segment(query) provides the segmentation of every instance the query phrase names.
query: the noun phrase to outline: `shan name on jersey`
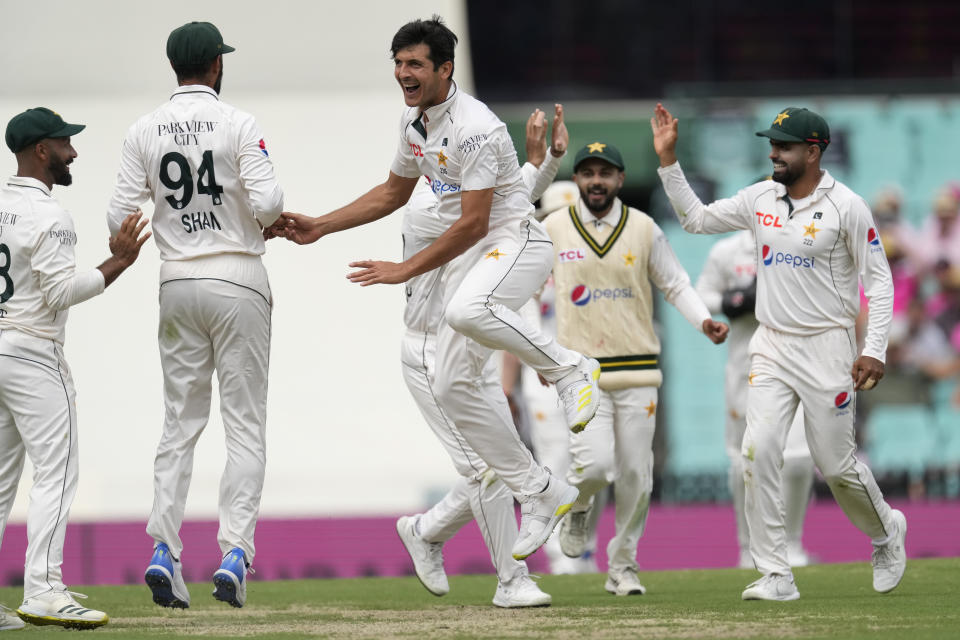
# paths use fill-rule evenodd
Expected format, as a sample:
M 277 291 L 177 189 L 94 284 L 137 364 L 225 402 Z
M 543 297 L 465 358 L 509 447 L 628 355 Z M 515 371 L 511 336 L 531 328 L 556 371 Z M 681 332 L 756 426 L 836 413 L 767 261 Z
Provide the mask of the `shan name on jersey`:
M 212 133 L 220 123 L 213 121 L 195 121 L 179 121 L 157 124 L 157 132 L 159 137 L 173 135 L 175 143 L 182 146 L 187 145 L 199 145 L 199 134 L 208 133 Z
M 181 217 L 181 223 L 187 233 L 192 233 L 207 230 L 213 230 L 222 231 L 222 227 L 213 212 L 200 211 L 189 214 L 183 214 Z

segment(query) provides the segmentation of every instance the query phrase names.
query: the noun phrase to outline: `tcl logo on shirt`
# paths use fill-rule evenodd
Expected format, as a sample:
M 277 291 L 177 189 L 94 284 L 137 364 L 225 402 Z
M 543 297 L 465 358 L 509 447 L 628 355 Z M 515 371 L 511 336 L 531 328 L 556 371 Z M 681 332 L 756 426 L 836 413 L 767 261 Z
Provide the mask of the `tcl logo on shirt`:
M 557 257 L 558 261 L 561 263 L 571 262 L 584 260 L 586 256 L 585 252 L 581 249 L 572 249 L 570 250 L 562 250 L 558 252 Z
M 758 224 L 769 227 L 782 228 L 779 216 L 772 215 L 757 211 L 755 212 L 758 219 Z
M 408 143 L 412 153 L 416 157 L 424 157 L 422 150 L 420 146 L 413 143 Z

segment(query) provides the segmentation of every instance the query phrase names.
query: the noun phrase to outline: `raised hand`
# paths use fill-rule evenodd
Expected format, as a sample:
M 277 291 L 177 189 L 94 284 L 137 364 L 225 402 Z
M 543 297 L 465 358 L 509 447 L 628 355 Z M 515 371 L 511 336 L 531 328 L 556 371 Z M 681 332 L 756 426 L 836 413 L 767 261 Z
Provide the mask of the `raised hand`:
M 140 235 L 150 221 L 144 218 L 142 210 L 138 209 L 133 213 L 128 215 L 122 223 L 119 232 L 109 239 L 109 248 L 114 258 L 125 268 L 133 264 L 138 257 L 141 247 L 151 236 L 153 232 L 147 232 L 142 236 Z
M 677 161 L 675 150 L 678 137 L 678 119 L 673 117 L 671 113 L 660 103 L 658 103 L 651 121 L 654 148 L 660 160 L 660 166 L 665 167 L 671 165 Z
M 555 112 L 551 134 L 551 143 L 550 152 L 555 157 L 560 157 L 566 152 L 569 142 L 569 134 L 564 121 L 563 104 L 555 104 Z
M 546 156 L 546 138 L 547 126 L 544 112 L 539 109 L 536 109 L 529 117 L 526 124 L 526 144 L 525 146 L 527 161 L 539 168 Z

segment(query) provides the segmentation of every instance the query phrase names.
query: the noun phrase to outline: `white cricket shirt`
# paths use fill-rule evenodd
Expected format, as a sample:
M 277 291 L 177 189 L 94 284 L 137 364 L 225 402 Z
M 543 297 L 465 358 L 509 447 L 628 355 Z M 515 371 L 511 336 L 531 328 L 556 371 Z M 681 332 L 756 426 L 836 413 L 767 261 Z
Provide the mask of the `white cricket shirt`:
M 71 215 L 61 207 L 45 184 L 33 178 L 11 176 L 0 189 L 0 330 L 14 329 L 33 336 L 51 339 L 63 345 L 69 307 L 101 293 L 105 287 L 104 277 L 99 269 L 77 272 L 75 264 L 75 249 L 78 239 Z
M 784 185 L 771 181 L 763 181 L 742 189 L 733 197 L 704 205 L 690 187 L 678 163 L 657 169 L 666 192 L 684 229 L 694 233 L 718 233 L 740 229 L 753 229 L 758 247 L 758 282 L 756 316 L 760 323 L 785 333 L 810 336 L 835 328 L 853 328 L 859 309 L 859 280 L 869 301 L 868 327 L 863 354 L 884 361 L 892 313 L 893 291 L 892 275 L 870 211 L 862 198 L 825 171 L 811 196 L 795 202 L 789 200 Z
M 205 85 L 180 86 L 167 102 L 132 125 L 124 142 L 116 187 L 107 213 L 108 225 L 112 234 L 117 232 L 124 218 L 135 210 L 149 197 L 155 204 L 151 227 L 162 261 L 181 260 L 226 253 L 262 255 L 265 248 L 260 225 L 269 226 L 279 217 L 283 207 L 283 193 L 279 186 L 261 133 L 253 116 L 222 102 L 215 91 Z
M 448 227 L 461 217 L 461 191 L 494 189 L 489 222 L 489 228 L 498 228 L 521 220 L 534 212 L 529 191 L 522 178 L 515 148 L 505 126 L 486 105 L 458 89 L 456 83 L 452 83 L 446 101 L 424 110 L 426 138 L 413 125 L 422 121 L 418 106 L 405 108 L 400 121 L 400 143 L 390 171 L 397 175 L 409 178 L 424 176 L 430 179 L 432 191 L 438 198 L 438 214 Z
M 433 243 L 449 226 L 449 222 L 438 214 L 438 200 L 432 189 L 432 181 L 425 176 L 418 183 L 404 208 L 401 229 L 403 244 L 403 260 L 407 260 Z M 443 296 L 439 295 L 441 277 L 443 266 L 409 279 L 404 286 L 406 301 L 404 316 L 405 327 L 412 330 L 435 333 L 441 321 L 443 310 Z M 530 163 L 525 163 L 521 169 L 522 178 L 528 190 L 530 202 L 537 200 L 557 174 L 563 156 L 555 157 L 549 152 L 539 168 Z

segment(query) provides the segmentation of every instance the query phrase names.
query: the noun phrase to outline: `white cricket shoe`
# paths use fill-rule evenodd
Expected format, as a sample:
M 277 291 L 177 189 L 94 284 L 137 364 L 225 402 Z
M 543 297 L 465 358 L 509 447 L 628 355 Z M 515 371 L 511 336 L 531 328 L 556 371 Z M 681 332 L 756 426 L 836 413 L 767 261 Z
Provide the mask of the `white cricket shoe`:
M 529 575 L 524 574 L 516 577 L 507 582 L 499 581 L 493 601 L 494 605 L 504 608 L 543 607 L 552 605 L 552 596 L 542 591 Z
M 568 426 L 573 433 L 580 433 L 595 415 L 599 405 L 601 392 L 598 383 L 601 371 L 600 365 L 597 360 L 584 356 L 573 371 L 556 382 L 557 391 L 562 402 Z
M 619 596 L 638 595 L 642 595 L 646 593 L 646 589 L 639 581 L 636 573 L 636 569 L 629 567 L 620 571 L 612 570 L 608 572 L 608 577 L 605 584 L 605 590 L 609 593 Z
M 891 591 L 898 586 L 904 574 L 906 566 L 905 539 L 907 528 L 907 523 L 904 515 L 901 511 L 894 509 L 891 514 L 897 530 L 891 541 L 884 545 L 874 545 L 874 550 L 872 555 L 873 577 L 873 587 L 877 592 L 884 593 Z
M 34 625 L 55 625 L 67 628 L 82 629 L 92 629 L 106 624 L 110 621 L 106 613 L 96 610 L 83 607 L 76 602 L 74 596 L 85 599 L 86 595 L 68 591 L 51 590 L 38 595 L 25 599 L 16 613 L 25 621 Z
M 518 560 L 524 559 L 532 554 L 544 544 L 562 517 L 568 512 L 579 495 L 578 489 L 551 475 L 544 490 L 535 494 L 526 494 L 518 496 L 518 500 L 521 504 L 521 519 L 518 537 L 512 551 L 513 557 Z
M 25 622 L 17 616 L 13 614 L 12 610 L 0 603 L 0 631 L 18 630 L 25 627 Z
M 590 513 L 589 509 L 584 511 L 570 511 L 564 519 L 560 522 L 558 530 L 558 537 L 561 550 L 568 558 L 578 558 L 584 554 L 589 538 L 589 521 Z
M 799 599 L 800 595 L 793 578 L 792 574 L 785 575 L 775 574 L 768 574 L 750 584 L 742 593 L 742 600 L 749 600 L 791 601 Z
M 402 542 L 413 562 L 415 572 L 419 580 L 428 591 L 437 596 L 443 596 L 449 592 L 449 585 L 443 564 L 442 549 L 443 543 L 429 543 L 416 534 L 416 524 L 420 517 L 420 516 L 404 516 L 398 519 L 396 525 L 397 532 Z

